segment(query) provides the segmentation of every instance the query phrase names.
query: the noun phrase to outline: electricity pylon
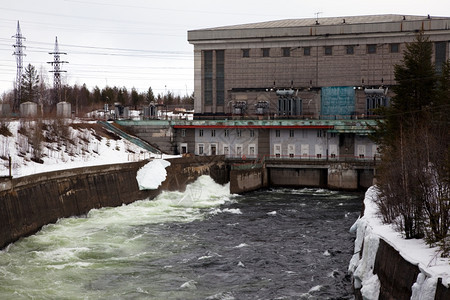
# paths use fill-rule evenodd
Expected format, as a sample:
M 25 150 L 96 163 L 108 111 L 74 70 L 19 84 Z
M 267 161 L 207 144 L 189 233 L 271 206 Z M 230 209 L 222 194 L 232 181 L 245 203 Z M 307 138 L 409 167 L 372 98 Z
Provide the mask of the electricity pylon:
M 54 90 L 54 101 L 53 105 L 61 101 L 61 74 L 62 72 L 66 72 L 65 70 L 61 70 L 61 67 L 63 63 L 69 63 L 66 61 L 61 61 L 60 56 L 61 54 L 67 55 L 67 53 L 59 51 L 58 40 L 56 36 L 55 43 L 55 47 L 53 52 L 48 53 L 54 56 L 54 60 L 51 62 L 47 62 L 53 66 L 53 70 L 49 71 L 50 72 L 54 74 L 53 88 Z
M 23 56 L 25 56 L 24 52 L 25 46 L 23 46 L 22 42 L 26 38 L 22 36 L 19 21 L 17 23 L 17 31 L 15 35 L 11 37 L 16 39 L 16 43 L 13 45 L 14 49 L 13 55 L 16 56 L 16 60 L 17 68 L 15 85 L 14 89 L 15 95 L 13 107 L 13 112 L 17 112 L 19 109 L 21 98 L 22 73 L 23 67 Z

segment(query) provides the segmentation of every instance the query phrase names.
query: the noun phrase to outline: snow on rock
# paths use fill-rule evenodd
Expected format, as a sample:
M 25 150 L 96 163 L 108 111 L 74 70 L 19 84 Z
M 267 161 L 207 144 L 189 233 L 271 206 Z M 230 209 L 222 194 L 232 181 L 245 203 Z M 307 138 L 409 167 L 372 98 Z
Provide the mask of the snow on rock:
M 411 300 L 434 299 L 435 297 L 436 292 L 437 278 L 435 277 L 427 277 L 427 275 L 423 273 L 420 273 L 417 278 L 416 282 L 412 287 L 412 293 Z
M 364 285 L 361 290 L 361 292 L 363 299 L 370 300 L 377 300 L 379 299 L 380 289 L 380 282 L 377 275 L 373 275 L 368 278 L 366 278 Z
M 378 249 L 379 239 L 381 238 L 394 248 L 404 259 L 412 264 L 417 265 L 421 271 L 413 288 L 413 299 L 434 299 L 434 295 L 438 278 L 442 278 L 443 285 L 448 287 L 450 284 L 450 259 L 439 257 L 438 248 L 430 248 L 423 240 L 417 239 L 410 239 L 406 240 L 401 234 L 393 229 L 391 225 L 382 223 L 378 210 L 378 208 L 373 200 L 377 197 L 377 189 L 373 186 L 367 190 L 364 201 L 364 216 L 358 219 L 350 229 L 352 233 L 356 232 L 356 236 L 354 254 L 351 259 L 348 270 L 350 274 L 353 274 L 355 288 L 361 288 L 364 299 L 377 299 L 378 297 L 369 296 L 378 291 L 379 294 L 380 285 L 378 277 L 373 274 L 373 269 L 376 253 Z M 360 259 L 360 255 L 361 249 L 363 252 Z
M 170 162 L 163 159 L 156 159 L 151 161 L 144 166 L 138 170 L 136 178 L 138 182 L 140 190 L 152 190 L 157 189 L 166 178 L 167 174 L 166 167 L 170 166 Z

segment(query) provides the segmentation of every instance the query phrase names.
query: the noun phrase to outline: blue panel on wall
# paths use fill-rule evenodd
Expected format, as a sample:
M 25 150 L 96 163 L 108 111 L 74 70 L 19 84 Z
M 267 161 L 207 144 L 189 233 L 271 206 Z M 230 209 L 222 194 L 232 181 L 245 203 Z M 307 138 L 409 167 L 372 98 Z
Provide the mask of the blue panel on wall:
M 321 118 L 330 119 L 350 119 L 355 111 L 355 91 L 353 87 L 323 87 L 321 90 Z

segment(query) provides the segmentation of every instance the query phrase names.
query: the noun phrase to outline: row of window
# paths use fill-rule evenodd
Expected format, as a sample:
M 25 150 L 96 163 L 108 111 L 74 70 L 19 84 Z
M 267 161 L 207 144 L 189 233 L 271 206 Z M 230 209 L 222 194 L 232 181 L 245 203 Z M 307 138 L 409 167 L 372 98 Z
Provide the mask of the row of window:
M 241 137 L 242 135 L 242 130 L 240 129 L 235 129 L 237 137 Z M 225 137 L 229 137 L 230 136 L 230 132 L 229 129 L 225 129 L 224 131 L 224 135 Z M 213 129 L 211 130 L 210 131 L 211 137 L 215 137 L 216 135 L 216 131 L 217 130 Z M 200 137 L 203 137 L 204 135 L 204 130 L 200 128 L 198 132 Z M 254 130 L 250 130 L 249 133 L 250 133 L 250 137 L 254 137 L 255 136 L 255 132 Z M 183 128 L 181 136 L 182 134 L 183 138 L 186 134 L 185 129 L 184 130 Z
M 318 129 L 317 133 L 317 137 L 324 137 L 326 136 L 326 132 Z M 226 128 L 223 132 L 224 137 L 229 137 L 230 135 L 230 130 Z M 242 129 L 237 128 L 236 131 L 236 136 L 238 137 L 242 137 Z M 203 137 L 205 134 L 205 130 L 203 129 L 199 129 L 198 132 L 198 136 Z M 295 137 L 295 130 L 290 128 L 289 133 L 289 137 Z M 211 137 L 215 137 L 216 136 L 216 132 L 215 128 L 210 130 Z M 280 137 L 281 135 L 281 130 L 277 129 L 276 131 L 275 129 L 275 137 Z M 249 132 L 250 133 L 250 137 L 254 137 L 255 136 L 255 132 L 252 128 Z M 181 136 L 184 137 L 186 136 L 186 129 L 182 129 L 181 132 Z M 336 133 L 331 132 L 330 138 L 331 137 L 336 137 Z M 303 134 L 307 133 L 303 130 Z
M 318 129 L 317 133 L 317 137 L 324 137 L 326 136 L 326 132 Z M 235 129 L 237 137 L 242 137 L 242 130 L 240 129 Z M 289 133 L 289 137 L 295 137 L 295 130 L 290 128 Z M 217 130 L 214 129 L 210 130 L 210 136 L 212 137 L 216 137 L 216 131 Z M 224 136 L 229 138 L 230 134 L 230 133 L 229 129 L 225 129 L 224 132 Z M 278 130 L 275 130 L 275 136 L 280 138 L 281 134 L 281 130 L 276 129 Z M 199 129 L 198 134 L 199 132 L 199 137 L 203 137 L 205 132 L 204 133 L 204 129 Z M 250 137 L 254 137 L 255 135 L 255 130 L 251 130 L 249 131 Z M 186 136 L 186 130 L 182 129 L 181 134 L 182 138 Z M 336 133 L 331 133 L 331 137 L 336 137 Z M 304 135 L 307 131 L 303 131 Z
M 368 54 L 373 54 L 377 53 L 377 49 L 379 45 L 375 44 L 369 44 L 365 46 Z M 297 48 L 283 47 L 282 50 L 282 57 L 291 57 L 291 51 L 301 48 Z M 389 45 L 390 53 L 399 53 L 399 43 L 391 43 Z M 346 55 L 353 55 L 355 52 L 355 48 L 358 45 L 346 45 Z M 333 55 L 333 46 L 323 46 L 324 55 Z M 271 48 L 261 48 L 262 57 L 270 57 L 270 52 Z M 303 50 L 303 56 L 311 56 L 311 47 L 301 47 Z M 253 49 L 242 49 L 242 57 L 246 58 L 250 57 L 250 51 Z
M 253 157 L 257 155 L 256 151 L 256 147 L 255 144 L 252 144 L 248 145 L 248 149 L 247 153 L 244 153 L 244 146 L 241 144 L 233 145 L 235 146 L 233 150 L 229 147 L 232 145 L 228 145 L 226 144 L 222 145 L 222 151 L 221 153 L 218 149 L 217 144 L 214 143 L 209 145 L 209 152 L 208 150 L 204 148 L 208 146 L 206 143 L 206 145 L 202 143 L 198 143 L 197 146 L 197 154 L 200 155 L 218 155 L 218 154 L 227 156 L 232 155 L 238 156 L 247 155 L 250 157 Z
M 273 155 L 277 157 L 281 157 L 282 153 L 286 153 L 290 157 L 300 156 L 305 158 L 309 158 L 313 157 L 320 158 L 327 153 L 331 159 L 338 156 L 338 145 L 332 144 L 328 146 L 329 148 L 325 151 L 323 145 L 316 144 L 312 149 L 309 144 L 304 144 L 300 145 L 300 149 L 296 149 L 296 144 L 288 144 L 286 149 L 283 150 L 282 144 L 273 144 Z M 218 144 L 214 143 L 209 144 L 199 143 L 196 146 L 196 155 L 212 155 L 241 156 L 245 155 L 249 157 L 253 157 L 257 155 L 256 146 L 255 144 L 250 144 L 247 146 L 240 144 L 233 145 L 223 144 L 221 150 L 219 150 Z M 373 157 L 377 155 L 377 150 L 376 145 L 373 145 L 371 150 L 368 145 L 357 145 L 356 150 L 357 157 L 364 158 L 369 154 L 369 157 Z M 371 155 L 368 151 L 372 151 Z

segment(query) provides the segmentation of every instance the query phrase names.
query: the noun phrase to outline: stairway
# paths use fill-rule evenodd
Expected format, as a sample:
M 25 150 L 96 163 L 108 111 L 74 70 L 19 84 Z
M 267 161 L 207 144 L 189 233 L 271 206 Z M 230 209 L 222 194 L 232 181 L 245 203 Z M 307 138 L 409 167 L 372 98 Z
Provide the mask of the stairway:
M 116 134 L 121 137 L 138 146 L 146 150 L 155 154 L 162 154 L 162 151 L 161 151 L 155 147 L 144 141 L 136 137 L 129 134 L 114 126 L 110 123 L 105 121 L 98 121 L 96 122 L 106 129 Z

